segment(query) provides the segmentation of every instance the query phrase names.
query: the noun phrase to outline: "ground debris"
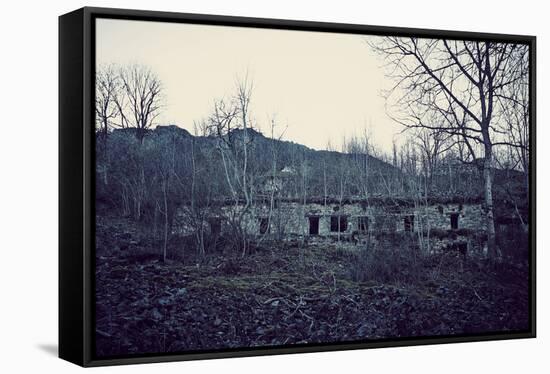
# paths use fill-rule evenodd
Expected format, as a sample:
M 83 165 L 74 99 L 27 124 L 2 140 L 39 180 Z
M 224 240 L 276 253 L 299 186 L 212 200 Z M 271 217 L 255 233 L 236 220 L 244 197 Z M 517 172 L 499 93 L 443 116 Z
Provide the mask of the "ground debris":
M 115 253 L 96 257 L 96 333 L 98 355 L 105 356 L 158 352 L 175 352 L 243 347 L 372 340 L 386 338 L 430 336 L 524 330 L 528 328 L 528 283 L 524 270 L 511 267 L 493 274 L 476 264 L 465 264 L 462 271 L 439 271 L 437 279 L 429 278 L 432 269 L 426 268 L 426 278 L 413 284 L 388 284 L 355 281 L 349 277 L 350 257 L 340 255 L 329 248 L 300 248 L 290 247 L 261 251 L 245 257 L 214 254 L 199 266 L 193 261 L 163 263 L 156 258 L 144 257 L 137 260 L 127 256 L 121 257 Z

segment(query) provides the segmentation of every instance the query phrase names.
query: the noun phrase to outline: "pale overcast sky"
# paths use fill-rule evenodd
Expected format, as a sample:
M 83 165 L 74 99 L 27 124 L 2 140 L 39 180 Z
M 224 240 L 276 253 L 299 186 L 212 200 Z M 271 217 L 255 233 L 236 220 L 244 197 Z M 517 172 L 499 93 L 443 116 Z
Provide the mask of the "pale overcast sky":
M 96 49 L 97 63 L 140 64 L 148 65 L 159 77 L 164 87 L 165 105 L 159 124 L 174 124 L 192 131 L 194 121 L 204 118 L 211 112 L 214 99 L 228 96 L 234 92 L 236 77 L 248 72 L 254 83 L 251 110 L 260 130 L 269 134 L 269 118 L 275 114 L 281 132 L 286 127 L 284 139 L 294 141 L 316 149 L 325 149 L 328 141 L 338 148 L 344 136 L 362 133 L 365 126 L 369 128 L 379 148 L 390 150 L 393 136 L 402 129 L 386 116 L 380 90 L 391 84 L 384 78 L 381 60 L 367 47 L 365 35 L 350 35 L 327 33 L 153 22 L 97 19 Z

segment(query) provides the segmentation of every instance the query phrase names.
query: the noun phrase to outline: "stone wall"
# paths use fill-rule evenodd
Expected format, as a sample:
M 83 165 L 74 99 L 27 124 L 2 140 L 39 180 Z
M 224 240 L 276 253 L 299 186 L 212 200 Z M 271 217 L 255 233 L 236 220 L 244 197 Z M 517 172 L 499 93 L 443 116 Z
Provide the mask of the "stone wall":
M 404 232 L 409 231 L 414 232 L 432 230 L 468 229 L 474 231 L 484 230 L 484 213 L 481 204 L 443 204 L 415 207 L 369 205 L 361 203 L 345 204 L 341 205 L 335 204 L 326 205 L 314 203 L 304 205 L 296 202 L 282 202 L 270 214 L 268 206 L 254 206 L 246 216 L 244 220 L 247 232 L 252 235 L 263 234 L 278 234 L 282 236 L 303 235 L 336 236 L 349 235 L 353 233 Z M 235 208 L 225 207 L 227 214 Z
M 451 218 L 454 214 L 456 216 L 457 224 L 457 229 L 484 230 L 485 224 L 485 215 L 481 204 L 439 204 L 420 209 L 419 215 L 427 218 L 431 229 L 435 228 L 445 230 L 451 229 Z
M 438 252 L 448 250 L 460 250 L 465 244 L 468 253 L 483 253 L 486 240 L 484 235 L 485 227 L 485 218 L 481 204 L 467 204 L 449 203 L 415 207 L 410 204 L 379 204 L 369 205 L 364 202 L 340 204 L 331 204 L 309 203 L 305 205 L 295 202 L 279 202 L 270 213 L 268 205 L 255 204 L 243 218 L 243 225 L 249 235 L 259 237 L 264 236 L 284 240 L 301 240 L 306 238 L 309 243 L 323 242 L 329 240 L 348 242 L 351 247 L 361 244 L 369 243 L 377 247 L 384 248 L 406 240 L 419 246 L 421 238 L 423 242 L 423 248 L 431 252 Z M 213 208 L 208 219 L 207 234 L 217 235 L 231 232 L 231 217 L 237 217 L 243 207 L 227 206 Z M 174 231 L 180 234 L 192 234 L 192 227 L 185 225 L 181 225 Z M 344 217 L 341 222 L 340 231 L 338 231 L 338 217 Z M 429 245 L 426 241 L 429 227 Z M 421 237 L 415 234 L 419 232 L 425 233 Z M 179 212 L 184 217 L 185 211 Z

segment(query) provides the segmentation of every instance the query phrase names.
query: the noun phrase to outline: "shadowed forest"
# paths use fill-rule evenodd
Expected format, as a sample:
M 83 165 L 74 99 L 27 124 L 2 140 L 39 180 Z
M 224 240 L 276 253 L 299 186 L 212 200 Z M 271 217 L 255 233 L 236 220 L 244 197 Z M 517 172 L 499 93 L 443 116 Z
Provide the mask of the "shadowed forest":
M 363 341 L 383 339 L 527 331 L 530 323 L 529 262 L 529 49 L 521 44 L 388 37 L 370 38 L 366 46 L 383 61 L 385 77 L 395 85 L 384 94 L 390 117 L 404 129 L 390 150 L 378 147 L 375 133 L 366 127 L 317 151 L 284 137 L 288 126 L 274 116 L 260 123 L 254 112 L 254 78 L 247 73 L 236 77 L 233 92 L 214 100 L 210 113 L 191 125 L 158 123 L 165 99 L 162 81 L 148 65 L 99 65 L 96 74 L 96 220 L 95 224 L 96 354 L 101 357 L 151 353 Z

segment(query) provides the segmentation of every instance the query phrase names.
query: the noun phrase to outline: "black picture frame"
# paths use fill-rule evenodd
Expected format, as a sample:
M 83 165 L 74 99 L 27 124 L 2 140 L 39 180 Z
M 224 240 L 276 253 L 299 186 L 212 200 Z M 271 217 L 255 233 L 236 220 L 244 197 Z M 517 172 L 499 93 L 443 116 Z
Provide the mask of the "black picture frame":
M 536 131 L 536 38 L 532 36 L 511 35 L 344 24 L 180 13 L 86 7 L 59 17 L 59 357 L 81 366 L 96 366 L 266 355 L 435 344 L 526 338 L 534 338 L 536 334 L 536 174 L 535 145 Z M 303 345 L 196 352 L 164 355 L 156 354 L 100 359 L 94 356 L 94 219 L 94 104 L 95 32 L 94 21 L 98 18 L 106 18 L 262 28 L 360 34 L 429 37 L 468 40 L 489 40 L 503 42 L 527 43 L 530 48 L 530 173 L 530 243 L 530 328 L 521 332 L 460 336 L 442 336 L 380 340 L 376 341 L 333 344 Z

